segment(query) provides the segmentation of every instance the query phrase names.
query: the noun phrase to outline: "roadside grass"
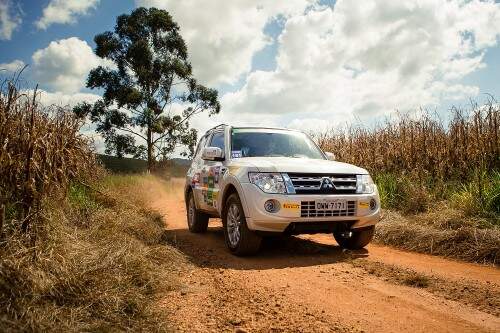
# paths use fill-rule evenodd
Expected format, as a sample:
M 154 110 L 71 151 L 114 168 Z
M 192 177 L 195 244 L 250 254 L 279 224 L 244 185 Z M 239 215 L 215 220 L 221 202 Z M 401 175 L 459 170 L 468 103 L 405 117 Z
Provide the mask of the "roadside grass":
M 89 187 L 71 183 L 65 201 L 46 200 L 43 204 L 44 223 L 37 226 L 35 242 L 28 240 L 26 235 L 19 233 L 10 234 L 0 245 L 0 331 L 168 331 L 168 322 L 164 312 L 158 307 L 158 302 L 164 291 L 176 289 L 179 285 L 177 278 L 179 271 L 184 269 L 186 260 L 177 250 L 166 244 L 164 222 L 159 214 L 147 209 L 137 190 L 149 186 L 148 176 L 121 176 L 111 175 Z
M 422 179 L 409 175 L 399 175 L 388 173 L 375 174 L 374 179 L 377 184 L 383 208 L 394 209 L 407 214 L 426 212 L 435 207 L 437 202 L 448 201 L 452 207 L 463 212 L 465 216 L 489 218 L 497 224 L 500 220 L 500 171 L 495 171 L 478 170 L 473 172 L 466 182 L 445 182 L 430 178 Z
M 395 211 L 385 210 L 384 218 L 377 226 L 374 241 L 380 244 L 393 246 L 403 249 L 422 253 L 426 253 L 480 263 L 498 265 L 500 261 L 500 229 L 496 225 L 492 226 L 488 220 L 464 216 L 462 211 L 444 206 L 437 206 L 429 212 L 408 216 L 403 215 Z
M 479 216 L 497 218 L 495 219 L 496 224 L 500 225 L 500 171 L 494 171 L 489 173 L 485 171 L 477 172 L 472 181 L 462 185 L 460 189 L 451 195 L 451 201 L 455 207 L 461 209 L 469 216 Z
M 394 246 L 407 250 L 455 258 L 467 261 L 498 265 L 500 260 L 500 171 L 474 171 L 467 183 L 451 182 L 440 182 L 430 179 L 419 179 L 415 177 L 383 173 L 374 177 L 378 187 L 384 211 L 384 219 L 376 228 L 375 241 L 382 244 Z
M 339 161 L 355 164 L 367 169 L 377 184 L 385 217 L 377 229 L 375 237 L 376 242 L 410 250 L 479 262 L 498 264 L 500 251 L 500 104 L 490 99 L 483 105 L 472 103 L 468 110 L 452 108 L 447 118 L 440 118 L 437 114 L 424 111 L 418 112 L 412 117 L 401 114 L 371 127 L 360 125 L 349 125 L 313 135 L 320 147 L 327 151 L 333 151 Z

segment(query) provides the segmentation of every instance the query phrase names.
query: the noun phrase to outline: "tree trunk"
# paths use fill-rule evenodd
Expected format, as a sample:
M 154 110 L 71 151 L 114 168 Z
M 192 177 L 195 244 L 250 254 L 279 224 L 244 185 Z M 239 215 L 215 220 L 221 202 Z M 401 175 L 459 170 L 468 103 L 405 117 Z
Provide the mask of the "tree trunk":
M 5 219 L 5 207 L 4 205 L 0 205 L 0 240 L 3 240 L 3 235 L 4 237 L 3 230 Z
M 151 126 L 148 126 L 147 137 L 147 172 L 150 173 L 152 172 L 154 162 L 153 151 L 153 140 L 152 135 Z

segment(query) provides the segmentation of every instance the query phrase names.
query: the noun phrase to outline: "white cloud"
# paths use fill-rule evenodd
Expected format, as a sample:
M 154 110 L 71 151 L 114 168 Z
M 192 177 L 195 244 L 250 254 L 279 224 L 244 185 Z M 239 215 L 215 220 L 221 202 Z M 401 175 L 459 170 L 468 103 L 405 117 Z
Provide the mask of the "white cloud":
M 97 6 L 100 0 L 51 0 L 49 4 L 43 9 L 43 15 L 35 24 L 37 28 L 45 30 L 52 24 L 57 23 L 61 24 L 76 23 L 76 17 L 80 15 L 86 15 L 89 11 Z
M 86 42 L 75 37 L 70 38 L 51 42 L 46 48 L 38 50 L 32 55 L 33 65 L 33 74 L 34 78 L 43 87 L 47 87 L 55 91 L 66 93 L 74 93 L 80 91 L 85 85 L 89 71 L 99 65 L 111 65 L 110 63 L 101 59 L 94 54 L 91 48 Z
M 21 70 L 25 65 L 25 63 L 23 61 L 19 60 L 15 60 L 9 63 L 1 63 L 0 66 L 0 71 L 15 72 Z
M 431 0 L 395 1 L 367 0 L 361 5 L 355 1 L 338 0 L 333 8 L 317 6 L 306 12 L 289 18 L 279 39 L 279 51 L 276 70 L 270 71 L 259 71 L 249 74 L 242 90 L 222 96 L 223 114 L 232 116 L 249 114 L 276 114 L 275 121 L 282 125 L 291 124 L 296 127 L 300 119 L 323 119 L 322 123 L 335 125 L 356 119 L 367 120 L 399 110 L 405 110 L 438 104 L 444 99 L 450 100 L 476 96 L 480 90 L 476 87 L 464 85 L 459 81 L 468 74 L 484 67 L 483 57 L 486 49 L 497 44 L 500 31 L 500 4 L 492 2 Z
M 37 90 L 37 99 L 41 105 L 47 106 L 67 107 L 71 108 L 82 102 L 94 103 L 102 97 L 96 94 L 88 93 L 79 93 L 67 94 L 60 92 L 50 92 L 43 90 Z M 34 90 L 30 90 L 27 94 L 32 94 Z
M 22 13 L 19 7 L 13 8 L 12 2 L 9 0 L 0 0 L 0 40 L 10 40 L 14 31 L 18 28 L 22 21 L 21 15 Z
M 234 83 L 243 75 L 250 71 L 253 55 L 271 42 L 269 37 L 264 34 L 263 29 L 270 20 L 279 16 L 288 16 L 302 13 L 312 0 L 290 0 L 284 1 L 250 0 L 229 1 L 225 0 L 181 0 L 136 0 L 137 6 L 154 7 L 165 9 L 171 13 L 175 21 L 179 23 L 182 35 L 188 44 L 188 50 L 192 61 L 194 74 L 202 82 L 211 85 L 221 83 Z

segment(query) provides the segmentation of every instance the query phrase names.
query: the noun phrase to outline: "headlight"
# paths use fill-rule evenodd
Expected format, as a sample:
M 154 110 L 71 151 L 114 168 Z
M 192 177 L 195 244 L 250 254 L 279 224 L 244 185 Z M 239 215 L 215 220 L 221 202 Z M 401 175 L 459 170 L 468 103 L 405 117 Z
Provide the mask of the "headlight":
M 284 180 L 280 173 L 249 173 L 249 181 L 259 187 L 262 191 L 266 193 L 270 193 L 279 194 L 286 193 L 286 188 Z
M 357 175 L 357 180 L 356 193 L 361 194 L 371 194 L 375 192 L 375 185 L 370 175 Z

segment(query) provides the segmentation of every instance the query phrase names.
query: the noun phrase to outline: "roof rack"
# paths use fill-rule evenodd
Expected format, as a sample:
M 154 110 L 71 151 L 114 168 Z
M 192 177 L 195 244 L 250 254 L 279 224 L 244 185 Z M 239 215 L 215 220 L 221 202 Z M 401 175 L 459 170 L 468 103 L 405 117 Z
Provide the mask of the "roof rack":
M 208 132 L 214 130 L 220 127 L 225 127 L 229 125 L 226 124 L 220 124 L 212 128 L 210 128 L 210 129 L 205 132 Z

